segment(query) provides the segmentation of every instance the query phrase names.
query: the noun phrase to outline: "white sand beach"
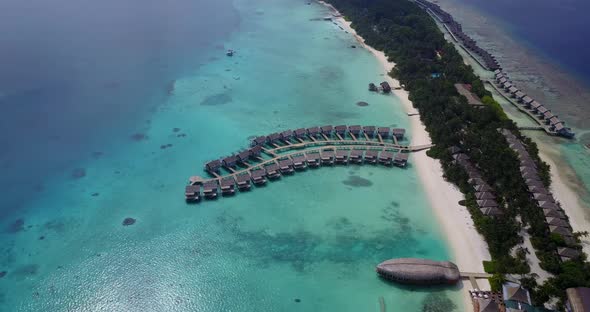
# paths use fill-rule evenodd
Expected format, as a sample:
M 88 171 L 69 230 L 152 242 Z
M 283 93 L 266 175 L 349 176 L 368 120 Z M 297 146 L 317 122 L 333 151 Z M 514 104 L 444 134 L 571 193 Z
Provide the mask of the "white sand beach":
M 464 198 L 456 186 L 444 180 L 442 167 L 439 161 L 428 157 L 425 151 L 420 152 L 413 153 L 411 159 L 417 170 L 420 179 L 428 196 L 429 201 L 444 233 L 447 241 L 453 252 L 453 260 L 458 266 L 461 271 L 470 272 L 484 272 L 482 261 L 491 259 L 487 245 L 483 238 L 476 230 L 470 215 L 466 208 L 457 203 Z M 365 44 L 364 39 L 355 32 L 350 23 L 342 18 L 335 19 L 347 31 L 356 37 L 360 44 L 377 58 L 383 67 L 386 79 L 394 87 L 400 86 L 400 82 L 386 75 L 395 67 L 395 63 L 389 61 L 384 53 Z M 411 145 L 419 145 L 432 143 L 429 134 L 417 115 L 411 117 L 409 132 L 412 138 Z M 402 89 L 394 89 L 392 93 L 400 99 L 406 112 L 413 112 L 417 111 L 408 97 L 409 93 Z M 467 291 L 473 287 L 466 281 L 463 288 L 466 308 L 471 306 L 471 300 Z M 477 280 L 480 289 L 489 289 L 489 284 L 487 280 Z M 340 14 L 333 6 L 322 1 L 318 1 L 333 10 L 335 14 Z

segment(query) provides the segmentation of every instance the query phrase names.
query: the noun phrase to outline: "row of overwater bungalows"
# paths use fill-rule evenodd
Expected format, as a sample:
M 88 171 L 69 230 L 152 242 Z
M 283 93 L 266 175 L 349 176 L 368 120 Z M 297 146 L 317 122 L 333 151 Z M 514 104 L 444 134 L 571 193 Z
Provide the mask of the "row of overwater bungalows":
M 478 207 L 482 213 L 487 216 L 497 216 L 503 214 L 502 208 L 500 208 L 493 190 L 488 183 L 484 181 L 480 172 L 472 163 L 469 156 L 463 152 L 459 147 L 454 146 L 448 149 L 454 160 L 453 162 L 463 167 L 469 178 L 468 183 L 472 186 Z
M 550 232 L 562 236 L 567 245 L 575 243 L 572 230 L 565 214 L 560 206 L 546 187 L 541 180 L 535 163 L 528 152 L 524 144 L 510 131 L 502 128 L 501 132 L 505 137 L 510 147 L 518 156 L 520 163 L 520 170 L 531 197 L 535 200 L 539 208 L 543 210 L 544 216 Z M 557 249 L 559 256 L 565 261 L 579 256 L 580 252 L 576 249 L 567 247 Z
M 562 121 L 547 108 L 520 90 L 513 84 L 505 73 L 498 69 L 494 73 L 497 86 L 505 91 L 521 105 L 533 114 L 536 118 L 549 127 L 549 129 L 564 137 L 571 138 L 575 135 L 569 128 L 565 127 L 565 123 Z
M 416 0 L 416 3 L 424 9 L 431 11 L 434 15 L 438 17 L 441 22 L 445 24 L 448 30 L 461 42 L 463 46 L 481 57 L 486 67 L 490 70 L 495 70 L 501 68 L 495 57 L 486 50 L 478 46 L 476 41 L 463 32 L 461 24 L 454 20 L 452 16 L 441 8 L 438 4 L 435 4 L 425 0 Z
M 308 152 L 285 157 L 263 165 L 254 166 L 249 170 L 221 178 L 209 180 L 201 184 L 193 183 L 187 186 L 185 192 L 186 200 L 190 202 L 200 200 L 202 187 L 204 197 L 210 199 L 216 198 L 220 189 L 222 195 L 227 196 L 234 195 L 236 186 L 241 191 L 247 191 L 251 189 L 251 183 L 260 186 L 265 185 L 268 179 L 277 179 L 284 175 L 292 174 L 296 170 L 303 170 L 308 167 L 318 167 L 322 165 L 347 164 L 349 163 L 358 164 L 366 163 L 373 164 L 381 164 L 387 166 L 391 166 L 406 167 L 409 153 L 396 153 L 389 151 L 371 149 L 367 150 L 356 149 L 348 150 L 343 149 L 329 150 L 325 150 Z M 217 161 L 206 164 L 206 170 L 219 170 L 219 167 L 225 162 Z
M 395 137 L 398 140 L 404 140 L 405 129 L 401 128 L 395 128 L 370 126 L 350 125 L 352 126 L 342 125 L 335 126 L 329 125 L 319 126 L 307 128 L 301 128 L 293 130 L 287 130 L 275 133 L 265 136 L 256 137 L 251 144 L 253 146 L 262 146 L 266 145 L 272 148 L 282 145 L 287 145 L 300 143 L 309 140 L 315 141 L 320 140 L 331 140 L 333 139 L 344 140 L 348 139 L 347 136 L 354 140 L 362 138 L 369 140 L 379 137 L 382 139 L 386 139 Z

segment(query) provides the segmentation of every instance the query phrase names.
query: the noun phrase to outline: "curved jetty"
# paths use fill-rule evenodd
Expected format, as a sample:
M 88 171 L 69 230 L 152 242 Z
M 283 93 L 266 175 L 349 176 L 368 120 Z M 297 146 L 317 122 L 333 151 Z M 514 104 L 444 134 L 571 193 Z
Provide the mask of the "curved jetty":
M 426 259 L 414 258 L 400 258 L 385 261 L 376 266 L 376 270 L 379 275 L 386 279 L 401 283 L 425 285 L 453 284 L 457 283 L 461 277 L 458 267 L 454 263 L 446 261 L 434 261 Z
M 218 198 L 219 186 L 223 196 L 235 195 L 235 184 L 240 192 L 251 190 L 250 182 L 256 186 L 262 186 L 269 180 L 278 180 L 282 176 L 293 174 L 297 171 L 302 171 L 309 167 L 314 168 L 322 166 L 357 164 L 381 164 L 387 167 L 407 167 L 408 153 L 430 148 L 432 144 L 412 146 L 399 143 L 405 140 L 405 129 L 397 128 L 353 125 L 349 126 L 345 125 L 325 125 L 293 130 L 288 130 L 254 138 L 251 142 L 250 148 L 219 159 L 212 160 L 206 164 L 204 169 L 212 178 L 206 179 L 196 176 L 190 178 L 189 185 L 185 187 L 185 197 L 188 202 L 197 202 L 202 198 L 209 199 Z M 200 189 L 204 189 L 201 197 Z

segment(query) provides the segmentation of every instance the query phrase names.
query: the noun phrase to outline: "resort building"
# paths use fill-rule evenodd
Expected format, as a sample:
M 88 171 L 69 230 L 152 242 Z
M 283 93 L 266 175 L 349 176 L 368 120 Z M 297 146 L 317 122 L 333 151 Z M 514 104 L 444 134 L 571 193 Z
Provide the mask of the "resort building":
M 570 288 L 566 289 L 567 300 L 566 305 L 566 311 L 571 312 L 590 312 L 590 288 L 582 287 L 576 288 Z

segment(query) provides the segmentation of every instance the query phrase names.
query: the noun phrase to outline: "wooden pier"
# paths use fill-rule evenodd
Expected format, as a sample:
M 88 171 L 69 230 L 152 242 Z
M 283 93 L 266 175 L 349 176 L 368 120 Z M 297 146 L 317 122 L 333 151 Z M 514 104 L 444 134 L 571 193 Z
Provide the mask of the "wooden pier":
M 368 163 L 373 164 L 379 163 L 385 166 L 406 167 L 409 153 L 430 148 L 433 144 L 410 146 L 399 143 L 404 140 L 405 129 L 383 127 L 337 126 L 335 130 L 332 126 L 324 126 L 304 129 L 282 131 L 281 135 L 273 134 L 256 138 L 252 142 L 252 147 L 237 154 L 207 163 L 205 169 L 211 178 L 203 178 L 196 176 L 191 177 L 185 192 L 187 201 L 198 201 L 201 197 L 194 185 L 203 185 L 207 192 L 204 197 L 210 199 L 217 198 L 217 190 L 214 186 L 223 184 L 222 195 L 234 195 L 234 186 L 232 182 L 237 183 L 239 191 L 245 191 L 250 190 L 250 178 L 254 185 L 261 185 L 266 183 L 266 179 L 277 179 L 283 175 L 290 174 L 311 167 Z

